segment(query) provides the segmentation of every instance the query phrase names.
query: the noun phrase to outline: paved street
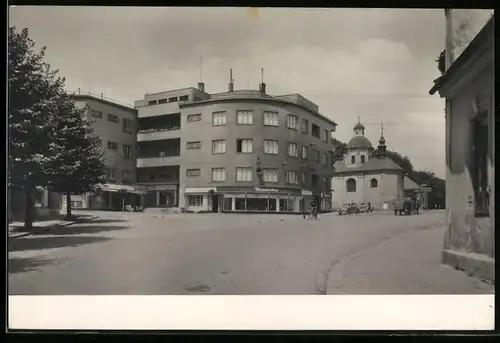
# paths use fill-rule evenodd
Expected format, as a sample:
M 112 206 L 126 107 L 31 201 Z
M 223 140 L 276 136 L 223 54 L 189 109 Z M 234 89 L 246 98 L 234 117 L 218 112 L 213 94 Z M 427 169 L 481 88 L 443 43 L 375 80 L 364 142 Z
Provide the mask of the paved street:
M 9 293 L 38 295 L 185 294 L 354 294 L 461 293 L 492 293 L 494 288 L 439 263 L 444 231 L 444 212 L 430 212 L 415 216 L 395 216 L 389 213 L 377 213 L 352 216 L 322 215 L 319 221 L 306 221 L 300 216 L 290 215 L 194 214 L 190 215 L 176 214 L 154 216 L 147 213 L 127 213 L 95 212 L 99 218 L 87 223 L 81 223 L 57 229 L 52 232 L 9 240 Z

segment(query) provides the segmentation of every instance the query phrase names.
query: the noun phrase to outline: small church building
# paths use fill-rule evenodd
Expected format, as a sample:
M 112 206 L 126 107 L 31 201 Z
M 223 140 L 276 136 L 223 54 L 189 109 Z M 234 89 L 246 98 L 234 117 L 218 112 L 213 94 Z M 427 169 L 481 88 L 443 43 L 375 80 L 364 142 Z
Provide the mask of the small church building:
M 358 123 L 354 127 L 354 135 L 347 145 L 347 153 L 342 161 L 335 162 L 332 180 L 332 205 L 333 209 L 337 209 L 349 203 L 354 203 L 358 205 L 370 203 L 374 209 L 392 209 L 395 200 L 402 200 L 405 194 L 405 179 L 411 180 L 404 175 L 404 171 L 400 165 L 393 161 L 390 157 L 386 155 L 386 141 L 383 134 L 383 126 L 382 128 L 376 157 L 371 157 L 373 149 L 371 142 L 365 136 L 365 128 L 358 119 Z

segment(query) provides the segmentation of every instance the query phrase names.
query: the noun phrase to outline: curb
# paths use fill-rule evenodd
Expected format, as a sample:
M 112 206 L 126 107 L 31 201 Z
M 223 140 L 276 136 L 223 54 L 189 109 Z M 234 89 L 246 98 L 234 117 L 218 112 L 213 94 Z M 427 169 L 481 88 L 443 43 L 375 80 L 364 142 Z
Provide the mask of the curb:
M 414 230 L 396 232 L 390 236 L 382 238 L 361 248 L 356 252 L 342 256 L 333 261 L 324 273 L 327 279 L 323 281 L 323 286 L 318 290 L 325 295 L 330 295 L 339 294 L 334 291 L 337 285 L 342 285 L 344 277 L 344 272 L 350 263 L 363 256 L 368 251 L 401 235 L 412 233 L 416 231 L 440 229 L 442 224 L 433 224 L 415 228 Z
M 78 221 L 73 221 L 52 226 L 40 228 L 39 230 L 35 230 L 30 232 L 24 232 L 17 234 L 8 236 L 9 239 L 15 239 L 31 235 L 45 232 L 50 231 L 57 228 L 69 226 L 77 223 L 81 221 L 76 220 Z M 93 216 L 91 217 L 84 220 L 93 220 L 98 218 L 98 216 Z

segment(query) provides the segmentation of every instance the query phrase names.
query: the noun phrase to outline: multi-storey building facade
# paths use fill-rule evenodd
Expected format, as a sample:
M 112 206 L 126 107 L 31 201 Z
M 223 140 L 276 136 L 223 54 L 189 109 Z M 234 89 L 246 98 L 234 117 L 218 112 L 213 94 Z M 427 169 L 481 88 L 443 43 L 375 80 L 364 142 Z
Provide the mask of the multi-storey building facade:
M 331 168 L 330 153 L 333 146 L 331 136 L 336 126 L 335 122 L 319 113 L 318 106 L 298 94 L 272 96 L 265 93 L 265 84 L 261 84 L 259 90 L 235 90 L 231 81 L 228 92 L 215 94 L 206 93 L 202 82 L 197 87 L 145 95 L 144 99 L 135 102 L 139 118 L 137 171 L 138 183 L 148 188 L 144 206 L 149 207 L 177 207 L 186 211 L 275 211 L 298 212 L 315 197 L 321 198 L 324 210 L 330 209 L 330 188 Z
M 100 139 L 108 168 L 108 182 L 104 185 L 94 194 L 72 195 L 71 199 L 73 208 L 112 209 L 120 209 L 125 205 L 139 205 L 142 192 L 136 185 L 136 152 L 137 110 L 133 108 L 105 98 L 87 93 L 72 93 L 72 98 L 78 108 L 85 108 L 87 117 L 91 124 L 93 130 Z M 63 196 L 63 209 L 67 200 Z
M 495 43 L 493 10 L 461 9 L 446 9 L 445 13 L 447 30 L 446 35 L 445 65 L 442 69 L 443 75 L 437 79 L 430 93 L 438 92 L 446 101 L 446 198 L 447 224 L 443 254 L 443 261 L 472 275 L 495 282 L 495 163 L 495 118 L 494 47 Z

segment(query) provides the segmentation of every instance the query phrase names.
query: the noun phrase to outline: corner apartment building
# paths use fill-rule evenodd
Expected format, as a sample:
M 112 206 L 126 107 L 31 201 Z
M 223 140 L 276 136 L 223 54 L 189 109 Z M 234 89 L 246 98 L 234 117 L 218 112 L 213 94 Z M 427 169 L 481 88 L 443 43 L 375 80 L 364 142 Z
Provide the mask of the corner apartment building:
M 446 9 L 445 14 L 447 31 L 446 35 L 445 66 L 442 76 L 437 79 L 429 94 L 439 93 L 446 101 L 446 198 L 447 224 L 443 255 L 443 262 L 477 277 L 494 282 L 495 276 L 495 122 L 494 47 L 495 43 L 493 10 L 459 9 Z
M 179 207 L 181 211 L 193 212 L 270 211 L 299 212 L 314 198 L 320 199 L 324 210 L 330 209 L 331 197 L 330 193 L 332 134 L 337 126 L 335 122 L 320 114 L 317 105 L 298 94 L 272 96 L 266 93 L 266 85 L 262 82 L 258 90 L 235 90 L 231 76 L 228 91 L 223 93 L 209 94 L 204 91 L 204 83 L 199 83 L 197 88 L 188 88 L 145 95 L 144 99 L 134 102 L 138 113 L 138 143 L 137 176 L 138 184 L 147 188 L 144 207 Z
M 94 194 L 71 195 L 72 208 L 107 209 L 121 209 L 124 204 L 129 205 L 140 204 L 142 191 L 136 185 L 136 148 L 137 112 L 134 108 L 106 98 L 102 95 L 78 92 L 72 94 L 72 98 L 78 108 L 85 108 L 87 117 L 96 135 L 100 137 L 102 146 L 108 166 L 108 182 L 104 185 Z M 66 200 L 63 196 L 62 203 L 62 208 L 66 207 Z

